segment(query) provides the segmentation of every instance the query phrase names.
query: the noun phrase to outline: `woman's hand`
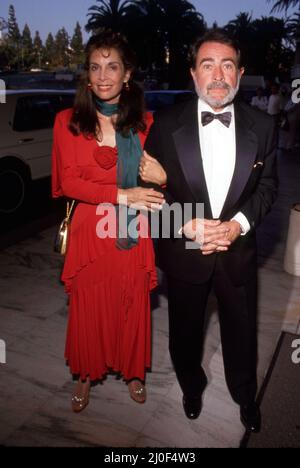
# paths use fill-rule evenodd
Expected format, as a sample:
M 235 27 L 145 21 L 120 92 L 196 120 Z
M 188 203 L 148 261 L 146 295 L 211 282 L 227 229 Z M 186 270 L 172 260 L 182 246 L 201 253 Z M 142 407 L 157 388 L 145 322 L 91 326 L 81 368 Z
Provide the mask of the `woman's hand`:
M 118 204 L 128 206 L 135 209 L 145 210 L 146 209 L 152 211 L 156 210 L 160 210 L 165 202 L 164 196 L 160 193 L 151 188 L 151 189 L 139 187 L 128 189 L 118 189 Z
M 144 150 L 144 155 L 141 160 L 139 173 L 141 178 L 144 182 L 148 182 L 157 184 L 161 186 L 166 185 L 167 181 L 167 175 L 165 171 L 161 165 L 156 159 L 152 157 Z

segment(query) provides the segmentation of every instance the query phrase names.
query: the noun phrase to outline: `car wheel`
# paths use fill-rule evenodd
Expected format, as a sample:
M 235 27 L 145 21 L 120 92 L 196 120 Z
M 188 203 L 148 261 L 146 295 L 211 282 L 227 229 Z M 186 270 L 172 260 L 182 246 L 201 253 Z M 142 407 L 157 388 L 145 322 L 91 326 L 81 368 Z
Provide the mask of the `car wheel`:
M 0 214 L 12 215 L 23 210 L 25 208 L 28 196 L 29 189 L 30 177 L 24 165 L 15 161 L 0 161 Z

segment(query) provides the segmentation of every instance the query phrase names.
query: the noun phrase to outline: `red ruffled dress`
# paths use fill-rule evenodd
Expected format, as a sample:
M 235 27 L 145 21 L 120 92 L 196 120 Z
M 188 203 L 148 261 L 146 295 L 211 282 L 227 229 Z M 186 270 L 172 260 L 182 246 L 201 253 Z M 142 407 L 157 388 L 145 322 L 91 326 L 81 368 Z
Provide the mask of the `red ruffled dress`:
M 119 250 L 116 246 L 116 237 L 110 235 L 116 223 L 117 183 L 117 149 L 108 147 L 99 147 L 95 139 L 87 139 L 82 135 L 74 136 L 67 127 L 73 110 L 62 111 L 57 117 L 54 128 L 52 192 L 54 197 L 65 196 L 79 201 L 72 218 L 69 242 L 62 277 L 66 290 L 70 297 L 65 357 L 72 373 L 84 379 L 89 376 L 91 380 L 101 380 L 110 370 L 119 373 L 127 380 L 134 378 L 145 379 L 145 370 L 151 366 L 151 343 L 150 292 L 157 284 L 153 246 L 151 238 L 139 238 L 138 245 L 129 250 Z M 148 229 L 146 218 L 140 215 L 139 220 L 143 232 Z M 100 235 L 109 218 L 109 237 Z M 147 114 L 147 129 L 152 124 L 152 117 Z M 147 134 L 139 134 L 143 146 Z

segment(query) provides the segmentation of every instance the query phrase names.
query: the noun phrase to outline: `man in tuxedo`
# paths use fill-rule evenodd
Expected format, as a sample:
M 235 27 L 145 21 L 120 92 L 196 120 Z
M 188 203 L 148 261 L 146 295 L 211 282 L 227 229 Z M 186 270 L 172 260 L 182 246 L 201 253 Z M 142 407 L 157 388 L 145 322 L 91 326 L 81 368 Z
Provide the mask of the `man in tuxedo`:
M 202 395 L 208 380 L 201 365 L 203 346 L 204 317 L 209 293 L 212 288 L 218 300 L 222 347 L 226 381 L 233 400 L 240 405 L 241 420 L 248 430 L 258 432 L 261 424 L 260 412 L 255 400 L 257 389 L 256 367 L 257 361 L 256 319 L 257 307 L 257 258 L 255 229 L 270 209 L 276 196 L 277 182 L 275 159 L 276 133 L 272 117 L 235 100 L 241 77 L 244 71 L 240 64 L 240 51 L 234 42 L 221 30 L 211 30 L 194 44 L 191 51 L 191 71 L 198 97 L 188 102 L 181 103 L 156 114 L 146 144 L 146 151 L 160 162 L 167 175 L 165 197 L 168 203 L 191 204 L 194 209 L 198 203 L 204 204 L 204 219 L 193 217 L 182 228 L 183 236 L 174 235 L 167 239 L 160 239 L 158 243 L 158 260 L 167 277 L 169 309 L 169 344 L 171 356 L 179 383 L 183 392 L 183 405 L 186 416 L 191 419 L 198 418 L 202 408 Z M 150 182 L 149 169 L 152 159 L 145 157 L 142 162 L 140 174 L 145 182 Z M 188 249 L 186 242 L 191 239 L 200 242 L 199 249 Z

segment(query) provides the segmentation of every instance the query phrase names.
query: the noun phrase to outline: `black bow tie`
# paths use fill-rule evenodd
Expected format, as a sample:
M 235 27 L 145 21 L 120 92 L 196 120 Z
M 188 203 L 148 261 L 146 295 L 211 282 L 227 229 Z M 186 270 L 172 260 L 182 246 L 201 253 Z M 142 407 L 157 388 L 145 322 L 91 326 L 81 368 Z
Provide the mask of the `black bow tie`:
M 229 128 L 231 121 L 232 117 L 232 113 L 230 112 L 219 113 L 215 114 L 210 112 L 203 111 L 205 112 L 201 112 L 201 121 L 203 126 L 205 126 L 212 122 L 214 119 L 218 119 L 221 122 L 228 128 Z

